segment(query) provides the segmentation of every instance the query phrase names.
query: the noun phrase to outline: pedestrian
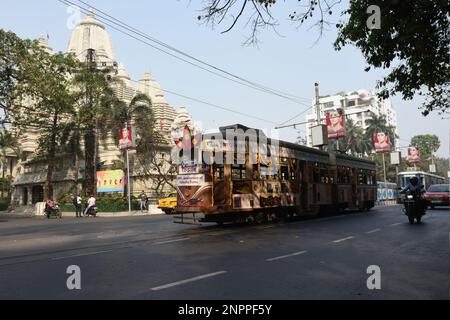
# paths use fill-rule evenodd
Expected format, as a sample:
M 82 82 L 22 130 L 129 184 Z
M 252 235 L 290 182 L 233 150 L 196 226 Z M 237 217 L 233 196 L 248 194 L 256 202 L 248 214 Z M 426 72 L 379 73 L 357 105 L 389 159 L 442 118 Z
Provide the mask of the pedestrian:
M 142 192 L 140 196 L 140 208 L 141 212 L 145 209 L 146 209 L 148 199 L 147 195 L 146 195 L 144 190 L 142 190 Z
M 75 196 L 73 200 L 73 203 L 75 207 L 76 213 L 76 217 L 82 217 L 82 199 L 80 195 L 79 194 Z

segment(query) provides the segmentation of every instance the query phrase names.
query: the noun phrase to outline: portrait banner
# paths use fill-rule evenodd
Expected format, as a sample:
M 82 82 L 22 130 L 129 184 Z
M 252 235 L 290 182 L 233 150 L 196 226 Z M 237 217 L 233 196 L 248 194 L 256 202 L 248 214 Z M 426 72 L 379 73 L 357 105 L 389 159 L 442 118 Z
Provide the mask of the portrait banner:
M 345 129 L 344 116 L 344 112 L 342 108 L 338 108 L 338 109 L 333 110 L 326 113 L 326 122 L 328 135 L 328 139 L 337 139 L 341 137 L 345 137 Z
M 384 132 L 375 132 L 374 135 L 373 140 L 374 138 L 374 144 L 376 153 L 384 153 L 389 152 L 391 151 L 390 138 L 389 134 Z

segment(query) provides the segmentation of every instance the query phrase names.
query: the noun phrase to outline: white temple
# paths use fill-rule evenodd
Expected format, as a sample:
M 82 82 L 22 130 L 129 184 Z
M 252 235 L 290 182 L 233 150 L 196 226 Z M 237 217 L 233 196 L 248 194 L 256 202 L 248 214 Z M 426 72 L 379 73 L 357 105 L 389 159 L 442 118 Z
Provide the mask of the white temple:
M 94 50 L 94 60 L 98 68 L 112 68 L 116 70 L 112 76 L 122 80 L 120 85 L 114 86 L 115 92 L 119 99 L 129 103 L 137 93 L 143 93 L 149 96 L 152 102 L 152 107 L 156 122 L 155 128 L 167 137 L 168 145 L 163 149 L 167 150 L 171 146 L 170 132 L 176 117 L 185 119 L 190 117 L 187 111 L 183 106 L 178 114 L 175 109 L 167 103 L 162 88 L 149 72 L 145 72 L 138 81 L 132 81 L 125 68 L 124 64 L 116 62 L 116 58 L 112 40 L 105 27 L 100 21 L 96 20 L 94 13 L 91 9 L 85 19 L 78 24 L 73 31 L 69 42 L 67 52 L 73 54 L 81 61 L 86 61 L 89 48 Z M 16 205 L 30 205 L 42 200 L 43 185 L 45 181 L 46 169 L 30 162 L 37 147 L 37 133 L 30 129 L 21 140 L 21 148 L 25 153 L 21 160 L 16 161 L 16 165 L 12 203 Z M 57 197 L 63 193 L 72 192 L 75 179 L 75 169 L 69 160 L 63 167 L 58 169 L 54 177 L 54 185 L 53 196 Z M 112 138 L 106 144 L 99 144 L 99 160 L 107 166 L 113 164 L 116 160 L 123 161 L 123 153 L 115 144 Z M 149 196 L 151 192 L 151 183 L 142 183 L 141 179 L 137 179 L 131 183 L 132 192 L 136 195 L 145 189 Z M 52 54 L 52 50 L 43 37 L 38 40 L 46 51 Z M 84 164 L 80 166 L 84 170 Z

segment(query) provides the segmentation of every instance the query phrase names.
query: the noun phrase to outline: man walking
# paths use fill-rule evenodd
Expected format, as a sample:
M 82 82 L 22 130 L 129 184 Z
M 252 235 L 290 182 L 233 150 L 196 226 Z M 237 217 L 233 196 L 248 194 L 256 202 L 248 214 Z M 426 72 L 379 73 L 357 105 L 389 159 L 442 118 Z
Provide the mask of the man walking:
M 145 208 L 146 210 L 146 206 L 147 204 L 148 198 L 144 191 L 143 189 L 142 192 L 140 196 L 140 209 L 142 213 Z
M 79 194 L 75 196 L 73 200 L 73 203 L 75 207 L 76 213 L 76 217 L 82 217 L 82 199 L 80 195 Z

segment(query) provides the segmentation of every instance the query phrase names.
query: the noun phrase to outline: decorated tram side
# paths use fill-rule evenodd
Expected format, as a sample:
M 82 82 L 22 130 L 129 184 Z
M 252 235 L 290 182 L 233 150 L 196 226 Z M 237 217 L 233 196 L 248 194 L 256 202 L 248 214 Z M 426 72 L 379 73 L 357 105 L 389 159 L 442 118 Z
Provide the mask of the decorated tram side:
M 200 213 L 204 215 L 200 221 L 221 223 L 226 222 L 260 222 L 277 220 L 285 216 L 315 215 L 324 210 L 342 210 L 349 209 L 368 210 L 374 206 L 376 199 L 376 179 L 374 162 L 344 155 L 330 153 L 283 141 L 267 138 L 261 130 L 248 128 L 241 125 L 233 125 L 226 127 L 221 127 L 217 133 L 199 136 L 188 142 L 181 143 L 178 154 L 177 195 L 177 206 L 175 210 L 179 217 Z M 187 133 L 185 137 L 191 136 Z

